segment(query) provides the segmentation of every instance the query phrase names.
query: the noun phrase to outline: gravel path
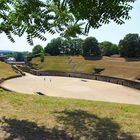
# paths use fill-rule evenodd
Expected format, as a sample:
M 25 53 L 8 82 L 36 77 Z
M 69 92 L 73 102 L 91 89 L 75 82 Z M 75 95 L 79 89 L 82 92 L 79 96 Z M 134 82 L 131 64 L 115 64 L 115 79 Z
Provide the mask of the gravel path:
M 36 94 L 36 92 L 40 92 L 46 95 L 51 96 L 62 97 L 67 98 L 71 98 L 84 99 L 102 101 L 113 102 L 120 103 L 135 104 L 139 104 L 140 106 L 140 91 L 130 88 L 123 86 L 110 83 L 93 80 L 82 79 L 78 78 L 69 78 L 65 77 L 49 76 L 35 76 L 30 74 L 26 74 L 26 76 L 9 80 L 5 81 L 2 85 L 4 87 L 13 91 L 30 94 Z

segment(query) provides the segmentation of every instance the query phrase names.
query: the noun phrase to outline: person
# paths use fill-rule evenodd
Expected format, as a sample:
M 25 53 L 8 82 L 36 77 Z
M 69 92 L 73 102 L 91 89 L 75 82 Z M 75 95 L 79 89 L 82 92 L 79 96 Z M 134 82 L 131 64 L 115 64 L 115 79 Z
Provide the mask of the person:
M 50 81 L 51 83 L 51 78 Z
M 44 82 L 46 80 L 44 76 Z

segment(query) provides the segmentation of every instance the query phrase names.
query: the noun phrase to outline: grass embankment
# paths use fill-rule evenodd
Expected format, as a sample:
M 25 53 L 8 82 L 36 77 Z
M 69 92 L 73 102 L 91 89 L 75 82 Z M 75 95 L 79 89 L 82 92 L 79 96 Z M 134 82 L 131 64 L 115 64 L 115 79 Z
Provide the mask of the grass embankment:
M 27 95 L 7 92 L 0 89 L 0 139 L 16 139 L 21 140 L 19 139 L 26 140 L 30 139 L 33 140 L 51 140 L 74 139 L 79 140 L 79 139 L 83 140 L 100 139 L 110 140 L 123 139 L 129 140 L 140 139 L 140 106 L 119 104 L 100 102 L 82 100 L 70 99 L 66 99 L 50 97 Z
M 95 68 L 105 68 L 105 69 L 103 72 L 102 70 L 102 74 L 108 76 L 112 76 L 121 78 L 134 79 L 139 75 L 140 75 L 140 61 L 126 61 L 125 59 L 121 58 L 115 58 L 103 57 L 103 59 L 99 60 L 86 60 L 82 57 L 76 57 L 58 56 L 47 56 L 46 55 L 45 60 L 42 64 L 40 61 L 40 58 L 34 58 L 31 63 L 41 70 L 51 70 L 58 71 L 75 72 L 93 73 Z
M 0 78 L 7 78 L 8 77 L 17 75 L 17 73 L 12 69 L 11 65 L 7 64 L 3 62 L 0 62 Z

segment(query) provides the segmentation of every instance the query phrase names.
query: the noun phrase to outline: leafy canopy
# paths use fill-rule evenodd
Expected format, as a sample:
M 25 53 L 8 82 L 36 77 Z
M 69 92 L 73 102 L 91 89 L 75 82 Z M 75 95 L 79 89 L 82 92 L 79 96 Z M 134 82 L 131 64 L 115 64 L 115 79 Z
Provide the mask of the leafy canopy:
M 32 51 L 33 56 L 39 55 L 44 52 L 43 47 L 41 45 L 38 45 L 34 46 L 34 47 Z
M 83 40 L 81 39 L 66 39 L 64 40 L 63 38 L 59 37 L 54 39 L 53 39 L 49 42 L 45 48 L 45 53 L 52 55 L 82 55 L 83 49 L 82 51 Z
M 119 47 L 115 44 L 112 43 L 108 41 L 103 41 L 105 42 L 101 42 L 100 45 L 101 51 L 103 56 L 110 56 L 115 54 L 119 54 Z
M 47 39 L 43 36 L 48 32 L 52 34 L 58 32 L 61 36 L 68 37 L 76 37 L 77 35 L 86 34 L 88 33 L 90 28 L 98 28 L 104 24 L 107 24 L 113 21 L 118 24 L 123 24 L 125 20 L 130 19 L 129 12 L 132 8 L 131 4 L 136 0 L 46 0 L 46 2 L 39 0 L 0 0 L 0 33 L 4 32 L 13 43 L 14 41 L 12 34 L 16 35 L 21 36 L 25 33 L 27 34 L 27 41 L 33 46 L 33 38 L 38 38 L 45 41 Z
M 52 39 L 50 43 L 49 42 L 45 48 L 45 52 L 51 55 L 60 55 L 61 51 L 63 47 L 63 39 L 59 37 L 57 38 Z
M 140 38 L 138 34 L 128 34 L 121 40 L 120 40 L 119 44 L 120 48 L 120 52 L 121 56 L 131 58 L 139 58 L 140 56 Z
M 92 37 L 88 37 L 84 40 L 83 47 L 83 55 L 85 56 L 89 56 L 87 57 L 92 56 L 97 57 L 101 56 L 101 51 L 99 46 L 98 41 L 96 38 Z

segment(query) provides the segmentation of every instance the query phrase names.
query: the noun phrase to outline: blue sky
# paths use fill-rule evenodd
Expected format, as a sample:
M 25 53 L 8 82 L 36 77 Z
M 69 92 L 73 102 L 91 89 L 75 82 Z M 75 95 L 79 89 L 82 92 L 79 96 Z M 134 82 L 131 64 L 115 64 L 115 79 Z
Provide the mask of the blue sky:
M 126 34 L 131 33 L 138 33 L 140 36 L 140 0 L 137 0 L 133 5 L 134 7 L 132 11 L 130 13 L 131 19 L 125 22 L 125 24 L 120 26 L 121 25 L 114 24 L 116 23 L 111 23 L 107 25 L 104 25 L 98 29 L 94 30 L 95 29 L 91 29 L 88 36 L 93 36 L 97 38 L 99 42 L 106 41 L 110 41 L 114 43 L 118 44 L 119 40 L 123 38 Z M 21 38 L 14 36 L 16 37 L 14 37 L 16 41 L 15 43 L 11 43 L 7 38 L 5 34 L 0 34 L 0 50 L 6 50 L 23 51 L 31 51 L 33 47 L 28 44 L 26 40 L 26 36 L 22 36 Z M 34 45 L 41 44 L 44 48 L 48 42 L 53 38 L 55 38 L 59 36 L 59 35 L 55 34 L 57 35 L 46 34 L 47 41 L 46 42 L 38 40 L 39 39 L 34 39 Z M 81 36 L 82 39 L 86 38 L 85 36 Z

